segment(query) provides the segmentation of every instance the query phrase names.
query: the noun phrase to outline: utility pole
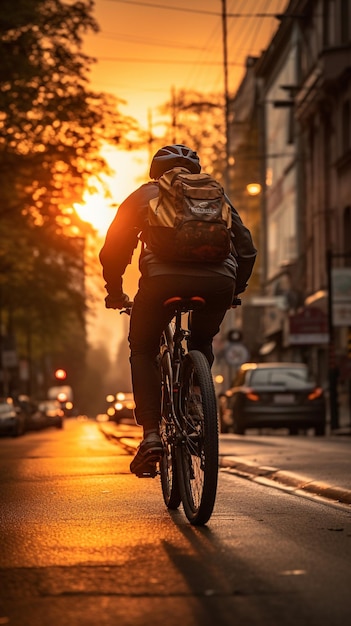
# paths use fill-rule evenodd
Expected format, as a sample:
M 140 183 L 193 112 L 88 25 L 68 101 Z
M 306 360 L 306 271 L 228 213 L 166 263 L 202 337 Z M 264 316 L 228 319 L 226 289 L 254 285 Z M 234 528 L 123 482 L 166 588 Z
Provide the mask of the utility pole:
M 148 145 L 149 157 L 149 161 L 150 163 L 153 155 L 153 141 L 154 139 L 153 134 L 152 117 L 152 113 L 150 109 L 148 111 Z
M 173 135 L 172 139 L 172 143 L 175 144 L 177 143 L 176 137 L 177 129 L 177 110 L 178 104 L 176 98 L 176 92 L 174 87 L 172 87 L 171 94 L 172 119 L 172 131 Z
M 230 194 L 230 179 L 229 175 L 230 155 L 230 140 L 229 117 L 229 102 L 228 79 L 228 62 L 227 39 L 227 9 L 226 0 L 221 0 L 222 4 L 222 25 L 223 47 L 223 58 L 224 80 L 225 117 L 225 162 L 226 160 L 225 169 L 225 187 L 228 194 Z

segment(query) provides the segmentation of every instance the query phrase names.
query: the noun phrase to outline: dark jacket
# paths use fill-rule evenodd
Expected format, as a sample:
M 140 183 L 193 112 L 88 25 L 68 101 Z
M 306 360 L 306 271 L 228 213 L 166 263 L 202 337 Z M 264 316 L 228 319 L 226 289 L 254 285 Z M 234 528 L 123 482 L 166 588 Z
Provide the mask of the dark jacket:
M 100 252 L 99 258 L 103 268 L 103 276 L 106 282 L 106 290 L 112 296 L 118 297 L 122 289 L 122 278 L 127 266 L 131 262 L 133 253 L 140 239 L 147 242 L 147 232 L 148 224 L 147 220 L 148 204 L 150 200 L 158 196 L 158 183 L 154 181 L 143 185 L 126 198 L 120 206 L 117 213 L 108 230 L 104 245 Z M 242 293 L 245 289 L 253 268 L 257 252 L 253 244 L 250 232 L 243 224 L 235 209 L 232 205 L 232 239 L 236 252 L 222 263 L 212 264 L 167 263 L 160 260 L 144 245 L 139 260 L 139 265 L 142 275 L 149 276 L 175 274 L 179 275 L 210 276 L 217 274 L 226 275 L 236 279 L 236 294 Z

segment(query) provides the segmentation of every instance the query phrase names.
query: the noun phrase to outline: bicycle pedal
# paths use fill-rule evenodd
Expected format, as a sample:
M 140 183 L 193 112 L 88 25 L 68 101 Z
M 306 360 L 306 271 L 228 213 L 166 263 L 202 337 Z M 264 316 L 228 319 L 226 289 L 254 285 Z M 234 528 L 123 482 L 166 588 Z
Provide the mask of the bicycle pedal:
M 157 470 L 149 469 L 151 470 L 144 470 L 146 471 L 135 473 L 136 477 L 141 478 L 154 478 L 158 475 L 160 475 L 160 472 Z

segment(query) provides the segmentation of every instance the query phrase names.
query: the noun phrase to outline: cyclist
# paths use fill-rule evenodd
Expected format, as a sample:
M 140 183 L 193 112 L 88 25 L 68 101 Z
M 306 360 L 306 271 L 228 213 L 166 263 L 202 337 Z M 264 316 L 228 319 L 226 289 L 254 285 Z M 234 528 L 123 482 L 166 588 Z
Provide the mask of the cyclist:
M 231 308 L 234 297 L 244 291 L 253 268 L 257 252 L 254 246 L 250 232 L 243 224 L 235 208 L 231 206 L 236 255 L 232 254 L 222 263 L 210 264 L 164 262 L 157 258 L 147 246 L 147 213 L 149 200 L 158 197 L 158 180 L 163 173 L 175 167 L 183 167 L 193 174 L 200 173 L 201 167 L 197 153 L 187 146 L 177 144 L 166 146 L 157 151 L 152 159 L 150 169 L 150 181 L 137 189 L 122 202 L 108 230 L 100 255 L 107 294 L 105 301 L 106 308 L 121 309 L 131 304 L 128 295 L 123 292 L 122 277 L 141 236 L 146 245 L 142 249 L 139 261 L 140 277 L 138 289 L 131 313 L 129 335 L 131 373 L 135 404 L 135 417 L 137 424 L 143 427 L 143 439 L 130 466 L 131 472 L 138 474 L 145 472 L 161 458 L 162 446 L 159 431 L 159 423 L 161 419 L 160 382 L 157 360 L 161 333 L 170 321 L 171 314 L 163 305 L 165 300 L 175 295 L 184 297 L 201 296 L 207 301 L 204 307 L 193 312 L 191 324 L 191 342 L 188 348 L 202 351 L 211 367 L 214 359 L 212 343 L 227 310 Z

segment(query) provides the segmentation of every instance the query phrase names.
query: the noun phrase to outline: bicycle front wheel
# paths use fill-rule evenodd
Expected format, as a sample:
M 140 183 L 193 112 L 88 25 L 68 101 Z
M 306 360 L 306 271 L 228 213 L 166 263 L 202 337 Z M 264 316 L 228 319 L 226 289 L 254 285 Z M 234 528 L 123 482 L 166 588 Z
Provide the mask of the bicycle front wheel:
M 194 350 L 189 352 L 185 357 L 182 366 L 180 392 L 180 411 L 183 429 L 183 442 L 177 446 L 177 465 L 179 477 L 179 483 L 184 511 L 191 524 L 196 525 L 203 525 L 208 521 L 213 511 L 216 497 L 218 476 L 218 426 L 216 397 L 210 368 L 208 362 L 202 353 Z

